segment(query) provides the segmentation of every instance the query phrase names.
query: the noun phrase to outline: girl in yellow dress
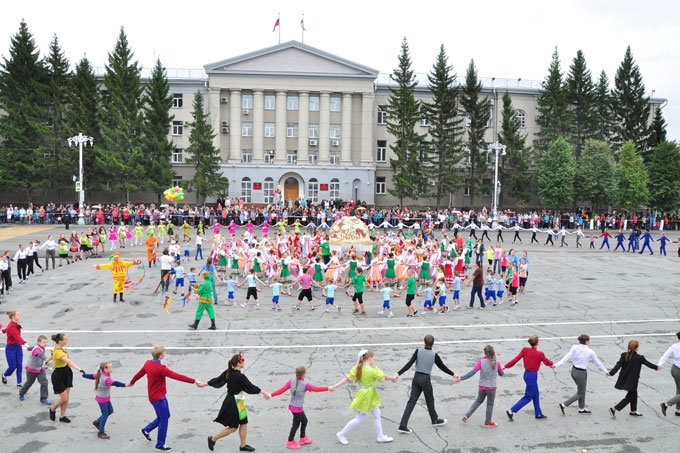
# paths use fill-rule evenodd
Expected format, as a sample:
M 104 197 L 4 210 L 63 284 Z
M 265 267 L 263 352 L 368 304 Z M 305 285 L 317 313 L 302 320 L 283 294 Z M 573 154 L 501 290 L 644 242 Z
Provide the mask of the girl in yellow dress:
M 336 434 L 340 443 L 344 445 L 349 444 L 346 436 L 350 431 L 360 425 L 369 413 L 372 415 L 377 435 L 377 441 L 383 443 L 392 442 L 393 438 L 388 436 L 383 433 L 381 417 L 380 400 L 375 384 L 377 380 L 381 382 L 386 379 L 395 382 L 399 379 L 397 375 L 391 376 L 387 376 L 378 367 L 374 367 L 375 355 L 373 351 L 361 350 L 358 355 L 358 363 L 349 371 L 348 375 L 338 382 L 333 388 L 336 388 L 350 381 L 357 383 L 359 387 L 350 405 L 350 409 L 355 410 L 357 414 L 354 419 L 350 420 L 342 430 Z

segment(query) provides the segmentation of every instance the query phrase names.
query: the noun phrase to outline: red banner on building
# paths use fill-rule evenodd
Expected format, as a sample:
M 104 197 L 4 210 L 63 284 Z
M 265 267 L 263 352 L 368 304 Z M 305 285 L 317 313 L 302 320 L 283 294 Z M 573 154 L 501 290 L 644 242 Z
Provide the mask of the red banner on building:
M 253 182 L 253 190 L 262 190 L 262 182 Z
M 319 186 L 319 190 L 322 191 L 328 191 L 329 189 L 329 184 L 325 183 L 321 183 Z

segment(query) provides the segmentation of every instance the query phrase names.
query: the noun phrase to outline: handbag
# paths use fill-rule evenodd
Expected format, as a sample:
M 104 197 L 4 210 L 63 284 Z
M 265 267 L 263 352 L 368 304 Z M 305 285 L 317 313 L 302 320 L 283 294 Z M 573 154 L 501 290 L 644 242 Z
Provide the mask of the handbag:
M 238 412 L 239 418 L 239 420 L 243 420 L 247 418 L 247 410 L 245 396 L 241 394 L 239 394 L 234 396 Z

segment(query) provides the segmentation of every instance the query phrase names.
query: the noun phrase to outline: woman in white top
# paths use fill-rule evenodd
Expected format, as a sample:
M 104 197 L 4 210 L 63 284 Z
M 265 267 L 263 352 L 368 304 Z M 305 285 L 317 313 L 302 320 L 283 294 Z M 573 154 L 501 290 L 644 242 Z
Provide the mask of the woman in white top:
M 22 244 L 19 244 L 19 248 L 15 254 L 14 259 L 17 263 L 17 272 L 19 279 L 19 283 L 21 284 L 25 283 L 27 274 L 27 256 L 28 252 Z
M 589 414 L 592 412 L 585 407 L 585 401 L 587 381 L 587 369 L 589 362 L 593 362 L 605 375 L 608 371 L 599 360 L 593 350 L 589 348 L 590 338 L 587 334 L 583 334 L 578 337 L 579 344 L 572 346 L 570 350 L 560 361 L 555 364 L 555 368 L 559 367 L 571 360 L 573 366 L 571 372 L 571 376 L 577 386 L 577 393 L 559 405 L 562 414 L 565 415 L 565 408 L 574 402 L 578 400 L 579 410 L 579 414 Z
M 676 405 L 675 415 L 680 417 L 680 341 L 670 346 L 668 349 L 660 359 L 658 363 L 659 370 L 670 357 L 673 357 L 673 364 L 671 368 L 671 375 L 675 381 L 676 389 L 676 395 L 668 401 L 660 403 L 662 412 L 665 417 L 667 408 L 672 405 Z M 680 332 L 677 332 L 676 335 L 679 341 L 680 339 Z

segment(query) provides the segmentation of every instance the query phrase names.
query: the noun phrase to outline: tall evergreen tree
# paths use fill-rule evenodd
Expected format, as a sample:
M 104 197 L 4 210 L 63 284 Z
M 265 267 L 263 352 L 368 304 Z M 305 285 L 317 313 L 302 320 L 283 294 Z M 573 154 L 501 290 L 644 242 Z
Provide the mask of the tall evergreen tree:
M 87 58 L 83 57 L 75 67 L 75 71 L 71 76 L 67 91 L 67 103 L 70 107 L 66 112 L 65 137 L 72 137 L 80 133 L 84 135 L 93 137 L 93 146 L 83 150 L 83 160 L 84 178 L 86 182 L 86 187 L 93 188 L 105 186 L 108 180 L 95 170 L 96 149 L 101 146 L 101 135 L 99 131 L 99 107 L 101 99 L 101 95 L 95 74 Z M 71 159 L 77 159 L 77 151 L 73 148 L 67 148 Z
M 649 148 L 652 149 L 658 145 L 666 140 L 666 122 L 663 116 L 661 106 L 657 106 L 654 110 L 654 118 L 652 123 L 650 127 L 650 131 Z
M 625 142 L 621 148 L 619 155 L 619 162 L 617 168 L 616 174 L 618 186 L 618 205 L 626 212 L 636 211 L 642 206 L 647 204 L 649 200 L 649 191 L 648 187 L 649 177 L 641 157 L 632 142 Z
M 73 149 L 68 148 L 65 144 L 69 136 L 66 123 L 66 115 L 69 97 L 68 92 L 71 75 L 69 69 L 69 62 L 63 53 L 55 34 L 50 44 L 49 53 L 44 61 L 48 72 L 48 83 L 47 87 L 49 99 L 48 110 L 51 132 L 46 138 L 46 144 L 49 149 L 49 157 L 46 167 L 51 190 L 56 190 L 58 203 L 62 203 L 62 197 L 67 194 L 72 195 L 74 190 L 72 183 L 72 174 L 78 174 L 78 167 L 77 152 Z
M 400 205 L 403 206 L 405 198 L 417 199 L 427 188 L 425 183 L 425 170 L 423 166 L 423 157 L 428 157 L 428 150 L 425 135 L 416 132 L 416 126 L 420 120 L 421 110 L 421 102 L 415 98 L 415 90 L 417 82 L 412 66 L 407 41 L 405 37 L 402 42 L 398 66 L 389 77 L 396 83 L 396 87 L 389 87 L 390 94 L 386 108 L 387 114 L 386 130 L 394 139 L 394 143 L 390 147 L 396 158 L 390 158 L 393 188 L 388 188 L 388 192 L 399 199 Z
M 647 165 L 649 176 L 649 183 L 650 205 L 654 208 L 662 212 L 667 213 L 676 212 L 680 202 L 680 148 L 676 142 L 670 142 L 666 141 L 656 146 L 650 155 Z
M 204 99 L 202 94 L 199 90 L 194 97 L 193 106 L 193 121 L 190 125 L 191 129 L 189 140 L 190 145 L 187 149 L 188 157 L 186 162 L 194 166 L 195 170 L 194 178 L 188 182 L 188 189 L 195 191 L 197 204 L 208 196 L 224 193 L 229 188 L 229 180 L 220 173 L 220 165 L 221 161 L 220 150 L 213 145 L 213 140 L 216 135 L 208 121 L 208 114 L 204 108 Z
M 97 171 L 104 177 L 107 184 L 106 189 L 126 192 L 126 201 L 130 200 L 130 192 L 141 188 L 146 177 L 142 163 L 141 133 L 143 128 L 141 110 L 141 70 L 138 62 L 132 61 L 133 53 L 130 49 L 124 30 L 122 26 L 113 52 L 109 53 L 104 80 L 105 93 L 100 110 L 100 129 L 102 137 L 101 146 L 95 146 Z
M 0 110 L 5 111 L 0 117 L 0 163 L 0 186 L 7 190 L 19 190 L 26 198 L 26 203 L 31 202 L 47 185 L 48 180 L 44 176 L 47 159 L 45 155 L 49 152 L 45 139 L 51 132 L 48 124 L 47 105 L 47 71 L 44 64 L 41 60 L 33 36 L 29 31 L 26 23 L 22 20 L 18 32 L 12 37 L 9 52 L 9 59 L 3 57 L 3 62 L 0 66 Z
M 506 91 L 503 96 L 502 120 L 501 129 L 498 135 L 499 142 L 506 146 L 506 155 L 502 157 L 499 169 L 499 179 L 502 183 L 499 200 L 499 205 L 503 205 L 503 198 L 505 193 L 517 199 L 520 204 L 527 202 L 530 198 L 530 192 L 536 185 L 535 174 L 527 172 L 531 161 L 530 151 L 526 145 L 526 134 L 521 134 L 521 123 L 513 106 L 510 94 Z
M 549 208 L 557 208 L 570 207 L 574 198 L 574 182 L 577 167 L 573 147 L 563 138 L 561 137 L 550 144 L 547 150 L 538 157 L 538 194 L 543 206 Z
M 491 118 L 491 102 L 487 96 L 481 97 L 482 85 L 477 76 L 477 71 L 473 60 L 471 60 L 467 70 L 465 83 L 462 89 L 460 102 L 462 113 L 466 115 L 467 137 L 466 145 L 468 156 L 468 164 L 464 182 L 470 193 L 470 205 L 474 207 L 474 199 L 476 191 L 483 188 L 482 175 L 488 170 L 488 151 L 485 139 L 485 133 Z M 491 186 L 484 189 L 492 189 Z
M 587 67 L 583 52 L 578 50 L 567 75 L 565 85 L 566 97 L 570 112 L 569 119 L 569 142 L 575 147 L 577 159 L 583 150 L 586 140 L 595 138 L 598 132 L 598 124 L 595 107 L 597 100 L 597 94 L 590 70 Z
M 146 86 L 143 100 L 144 108 L 144 133 L 142 139 L 142 163 L 146 177 L 145 182 L 147 188 L 157 193 L 159 202 L 162 191 L 171 185 L 173 175 L 171 162 L 173 147 L 173 143 L 168 140 L 168 131 L 174 118 L 170 113 L 173 103 L 173 95 L 171 94 L 165 69 L 157 59 L 150 81 Z
M 542 85 L 541 93 L 537 100 L 537 106 L 538 114 L 537 123 L 540 128 L 539 132 L 536 134 L 533 145 L 534 150 L 540 154 L 546 150 L 550 144 L 559 138 L 568 136 L 569 132 L 569 112 L 561 65 L 557 48 L 555 48 L 546 78 Z
M 603 141 L 588 139 L 581 156 L 578 160 L 578 176 L 575 181 L 575 199 L 590 202 L 594 211 L 612 205 L 616 200 L 617 194 L 616 165 L 613 154 L 608 143 Z
M 602 70 L 595 89 L 595 95 L 594 116 L 597 123 L 597 130 L 594 138 L 600 140 L 604 140 L 611 143 L 614 129 L 613 114 L 611 95 L 609 84 L 609 80 L 605 72 Z
M 456 168 L 462 157 L 461 140 L 463 120 L 459 114 L 457 102 L 459 90 L 455 73 L 452 74 L 452 67 L 448 65 L 448 57 L 442 44 L 436 61 L 428 77 L 428 87 L 432 95 L 432 103 L 423 103 L 424 116 L 429 124 L 429 130 L 431 141 L 430 165 L 432 166 L 431 176 L 435 182 L 436 209 L 440 209 L 442 198 L 448 193 L 456 192 Z
M 645 97 L 645 89 L 640 70 L 633 57 L 629 45 L 622 62 L 617 71 L 615 78 L 615 86 L 612 92 L 612 101 L 615 122 L 613 142 L 616 150 L 626 141 L 632 140 L 646 162 L 649 157 L 649 132 L 648 123 L 650 119 L 650 110 L 649 97 Z

